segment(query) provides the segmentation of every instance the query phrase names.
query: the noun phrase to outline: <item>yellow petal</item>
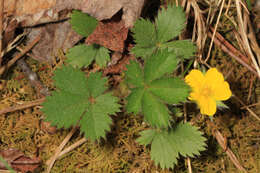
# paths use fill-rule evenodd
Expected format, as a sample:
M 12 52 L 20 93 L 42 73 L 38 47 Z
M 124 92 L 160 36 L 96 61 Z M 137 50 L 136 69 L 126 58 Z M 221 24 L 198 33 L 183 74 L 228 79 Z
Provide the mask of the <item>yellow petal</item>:
M 198 101 L 198 106 L 199 104 L 201 114 L 210 115 L 208 116 L 213 116 L 216 112 L 216 102 L 213 98 L 207 97 L 209 98 L 201 97 L 200 98 Z
M 194 69 L 185 77 L 185 82 L 189 85 L 191 86 L 192 90 L 199 90 L 203 84 L 203 83 L 205 79 L 205 78 L 201 71 Z
M 224 81 L 224 77 L 223 77 L 222 73 L 221 73 L 215 68 L 211 68 L 206 72 L 205 76 L 206 80 L 206 83 L 210 85 L 211 86 L 212 86 L 222 83 Z
M 231 90 L 230 89 L 229 84 L 227 82 L 223 82 L 219 84 L 214 86 L 213 86 L 212 90 L 213 89 L 214 96 L 212 96 L 216 99 L 214 100 L 226 100 L 230 98 L 232 94 Z

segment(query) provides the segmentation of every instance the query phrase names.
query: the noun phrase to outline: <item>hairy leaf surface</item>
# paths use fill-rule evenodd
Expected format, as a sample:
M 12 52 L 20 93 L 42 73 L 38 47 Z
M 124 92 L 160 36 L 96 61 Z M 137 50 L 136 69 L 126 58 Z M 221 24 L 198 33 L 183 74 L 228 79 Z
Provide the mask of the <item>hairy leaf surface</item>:
M 167 73 L 173 72 L 173 71 L 177 66 L 179 60 L 176 57 L 174 53 L 170 52 L 169 53 L 167 49 L 163 49 L 165 50 L 159 51 L 151 56 L 148 60 L 147 58 L 144 68 L 144 74 L 145 82 L 148 83 L 163 76 Z
M 177 56 L 178 58 L 183 59 L 187 59 L 193 56 L 196 51 L 196 46 L 189 40 L 176 40 L 178 41 L 169 42 L 165 43 L 165 48 L 166 46 L 171 53 L 171 51 L 174 52 Z
M 141 20 L 137 20 L 132 30 L 133 31 L 136 44 L 136 46 L 130 51 L 132 52 L 137 56 L 144 56 L 149 55 L 156 49 L 156 45 L 157 39 L 155 27 L 153 23 L 149 21 L 144 19 L 139 19 Z
M 137 88 L 133 89 L 131 94 L 126 98 L 127 102 L 126 109 L 128 113 L 134 112 L 132 113 L 136 114 L 138 113 L 141 112 L 142 108 L 142 100 L 145 89 L 142 86 L 141 88 Z
M 135 61 L 131 61 L 129 65 L 125 66 L 127 67 L 127 71 L 125 73 L 127 83 L 135 87 L 139 87 L 143 86 L 143 80 L 144 82 L 143 76 L 144 78 L 143 73 L 143 72 L 141 68 L 140 67 L 139 63 Z
M 152 126 L 159 127 L 167 127 L 169 124 L 170 116 L 167 107 L 149 92 L 145 92 L 143 96 L 142 105 L 142 109 L 144 114 L 145 120 L 147 120 Z
M 179 35 L 184 28 L 185 26 L 185 19 L 186 21 L 185 14 L 181 7 L 171 6 L 170 6 L 166 9 L 163 8 L 158 14 L 158 17 L 156 18 L 156 22 L 155 22 L 157 30 L 157 37 L 160 43 L 163 43 L 170 40 Z
M 162 100 L 170 104 L 176 104 L 182 101 L 186 100 L 186 99 L 189 95 L 189 86 L 186 85 L 184 81 L 178 78 L 161 78 L 163 79 L 159 79 L 152 82 L 150 86 L 149 91 L 158 97 Z

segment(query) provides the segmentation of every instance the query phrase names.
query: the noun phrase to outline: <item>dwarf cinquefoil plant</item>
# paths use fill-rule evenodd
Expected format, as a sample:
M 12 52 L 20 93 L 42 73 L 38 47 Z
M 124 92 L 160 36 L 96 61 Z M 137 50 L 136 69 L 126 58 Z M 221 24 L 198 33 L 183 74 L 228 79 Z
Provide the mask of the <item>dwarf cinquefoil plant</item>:
M 186 82 L 179 77 L 173 77 L 172 72 L 176 70 L 179 62 L 193 56 L 195 51 L 195 47 L 190 40 L 172 40 L 178 36 L 185 26 L 185 15 L 181 8 L 170 5 L 167 9 L 163 9 L 158 15 L 154 23 L 148 20 L 142 19 L 138 20 L 132 30 L 136 45 L 131 51 L 138 57 L 140 57 L 144 60 L 142 64 L 135 60 L 130 62 L 125 73 L 125 81 L 129 88 L 130 92 L 125 101 L 126 102 L 125 109 L 128 113 L 140 114 L 144 116 L 144 121 L 148 124 L 150 128 L 140 133 L 140 137 L 136 140 L 142 145 L 151 146 L 151 158 L 155 163 L 163 168 L 173 168 L 180 156 L 188 157 L 192 157 L 205 149 L 205 139 L 197 128 L 188 123 L 184 123 L 181 121 L 174 121 L 178 117 L 167 108 L 173 105 L 180 105 L 185 102 L 191 91 L 195 92 L 192 82 L 192 78 L 187 77 Z M 88 77 L 78 68 L 86 67 L 94 60 L 101 66 L 105 66 L 109 58 L 107 49 L 96 45 L 77 45 L 69 50 L 67 62 L 69 66 L 64 66 L 54 72 L 54 83 L 56 87 L 56 91 L 52 92 L 52 95 L 47 97 L 42 109 L 46 116 L 46 120 L 59 128 L 64 127 L 79 126 L 85 137 L 93 141 L 105 136 L 106 131 L 110 131 L 111 119 L 109 115 L 114 114 L 119 111 L 118 99 L 109 92 L 107 92 L 107 79 L 102 77 L 100 72 L 90 73 Z M 71 19 L 71 23 L 74 30 L 86 38 L 95 28 L 97 21 L 91 17 L 78 11 L 74 11 Z
M 151 145 L 151 158 L 159 165 L 163 168 L 173 168 L 176 163 L 180 155 L 192 157 L 205 149 L 205 139 L 196 127 L 191 126 L 189 123 L 175 123 L 171 117 L 174 116 L 168 109 L 168 105 L 179 104 L 185 102 L 191 90 L 189 86 L 181 79 L 177 77 L 171 77 L 170 73 L 176 70 L 178 63 L 181 59 L 192 57 L 195 51 L 195 46 L 188 40 L 170 41 L 180 34 L 185 25 L 185 15 L 181 8 L 170 6 L 167 10 L 163 9 L 153 23 L 147 20 L 141 19 L 137 21 L 133 29 L 134 37 L 136 44 L 131 52 L 144 59 L 144 65 L 142 66 L 136 61 L 132 61 L 127 67 L 125 74 L 125 80 L 129 87 L 131 92 L 126 99 L 126 108 L 127 112 L 136 114 L 140 113 L 144 115 L 144 119 L 152 128 L 141 132 L 141 136 L 136 140 L 143 145 Z

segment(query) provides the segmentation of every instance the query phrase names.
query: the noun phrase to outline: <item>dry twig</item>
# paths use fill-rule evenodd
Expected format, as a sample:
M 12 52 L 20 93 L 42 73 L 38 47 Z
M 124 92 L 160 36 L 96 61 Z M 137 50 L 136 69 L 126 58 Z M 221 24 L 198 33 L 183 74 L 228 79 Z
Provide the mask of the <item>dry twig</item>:
M 46 163 L 48 167 L 47 166 L 47 171 L 45 172 L 50 173 L 51 170 L 56 160 L 60 154 L 65 145 L 67 144 L 70 139 L 77 129 L 77 128 L 78 127 L 74 126 L 67 136 L 65 138 L 60 145 L 55 151 L 55 153 Z
M 3 114 L 9 113 L 12 112 L 19 110 L 25 109 L 28 108 L 39 105 L 40 104 L 44 102 L 45 98 L 41 98 L 30 102 L 25 103 L 21 105 L 17 105 L 7 108 L 6 108 L 2 110 L 0 110 L 0 115 Z
M 243 103 L 243 101 L 236 96 L 234 94 L 234 96 L 240 103 L 243 107 L 241 107 L 247 109 L 247 111 L 259 121 L 260 121 L 260 119 L 258 115 L 247 106 Z
M 57 159 L 61 158 L 61 157 L 74 149 L 78 147 L 87 141 L 87 140 L 85 137 L 81 139 L 75 143 L 65 149 L 61 152 L 59 154 Z
M 220 131 L 216 128 L 212 121 L 208 120 L 207 123 L 208 124 L 212 127 L 213 130 L 212 131 L 213 137 L 214 135 L 217 141 L 221 147 L 227 154 L 230 159 L 236 167 L 237 168 L 241 171 L 246 172 L 247 172 L 239 162 L 235 155 L 232 151 L 227 145 L 227 139 L 223 137 L 223 136 Z
M 9 68 L 19 59 L 29 51 L 30 51 L 35 44 L 40 40 L 40 35 L 38 35 L 31 43 L 24 48 L 23 52 L 22 52 L 14 57 L 14 58 L 9 61 L 6 65 L 1 67 L 0 70 L 0 77 L 5 71 L 5 70 Z

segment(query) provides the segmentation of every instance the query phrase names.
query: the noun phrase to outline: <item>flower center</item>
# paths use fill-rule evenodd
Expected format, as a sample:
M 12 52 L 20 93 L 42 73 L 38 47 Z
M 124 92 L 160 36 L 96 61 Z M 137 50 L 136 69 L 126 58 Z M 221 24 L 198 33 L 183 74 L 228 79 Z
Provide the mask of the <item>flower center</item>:
M 206 86 L 202 88 L 201 91 L 201 95 L 205 97 L 211 97 L 212 93 L 212 91 L 210 87 Z

